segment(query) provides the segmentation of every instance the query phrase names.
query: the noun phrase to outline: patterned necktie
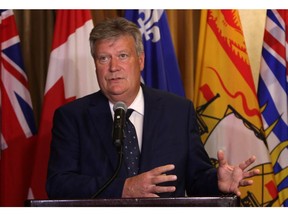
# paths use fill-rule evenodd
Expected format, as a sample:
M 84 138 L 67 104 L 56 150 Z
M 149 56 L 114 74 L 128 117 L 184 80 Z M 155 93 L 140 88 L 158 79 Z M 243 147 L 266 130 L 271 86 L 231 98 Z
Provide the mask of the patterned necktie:
M 132 109 L 128 109 L 126 113 L 125 133 L 124 146 L 124 152 L 125 162 L 127 167 L 128 175 L 129 177 L 134 176 L 138 174 L 139 166 L 139 158 L 140 154 L 137 136 L 136 131 L 134 126 L 129 119 L 130 116 L 134 110 Z

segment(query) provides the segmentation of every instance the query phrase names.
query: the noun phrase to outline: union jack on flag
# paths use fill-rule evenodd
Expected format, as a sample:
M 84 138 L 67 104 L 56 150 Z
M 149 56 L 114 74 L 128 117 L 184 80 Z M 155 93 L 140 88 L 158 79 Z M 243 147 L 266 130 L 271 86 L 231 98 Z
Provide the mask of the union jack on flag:
M 287 42 L 288 36 L 288 10 L 267 10 L 267 14 L 262 53 L 260 73 L 258 89 L 258 94 L 259 104 L 261 108 L 262 119 L 268 146 L 269 149 L 277 186 L 279 199 L 281 205 L 288 207 L 288 79 L 287 60 L 288 46 Z
M 0 141 L 1 145 L 0 166 L 0 206 L 23 206 L 24 202 L 27 198 L 33 164 L 35 139 L 36 130 L 31 100 L 28 85 L 28 81 L 27 76 L 24 70 L 20 46 L 20 41 L 17 30 L 14 15 L 12 10 L 0 10 L 0 47 L 1 51 L 0 62 L 0 104 L 1 110 L 0 117 Z

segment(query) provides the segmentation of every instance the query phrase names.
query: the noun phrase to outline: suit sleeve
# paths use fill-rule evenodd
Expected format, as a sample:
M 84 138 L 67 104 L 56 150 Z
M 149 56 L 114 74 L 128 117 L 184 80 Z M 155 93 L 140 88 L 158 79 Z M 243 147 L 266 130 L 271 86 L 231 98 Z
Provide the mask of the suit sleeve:
M 188 139 L 189 140 L 188 147 L 189 154 L 188 156 L 187 177 L 186 184 L 187 182 L 186 190 L 188 196 L 217 196 L 221 194 L 218 189 L 217 176 L 217 171 L 212 165 L 208 155 L 204 148 L 204 146 L 200 138 L 198 127 L 196 119 L 196 113 L 192 103 L 190 103 L 189 113 L 188 128 L 189 128 Z
M 50 157 L 48 167 L 48 173 L 46 185 L 46 190 L 50 199 L 60 199 L 91 198 L 108 179 L 110 174 L 107 176 L 101 176 L 96 173 L 91 174 L 83 173 L 83 165 L 81 165 L 81 157 L 85 157 L 81 148 L 84 145 L 81 139 L 82 134 L 79 133 L 80 122 L 73 112 L 66 109 L 58 109 L 55 113 L 53 121 L 52 137 Z M 117 198 L 121 197 L 123 187 L 125 179 L 118 178 L 101 195 L 107 198 Z M 83 136 L 90 136 L 86 134 Z M 103 166 L 101 169 L 105 169 Z

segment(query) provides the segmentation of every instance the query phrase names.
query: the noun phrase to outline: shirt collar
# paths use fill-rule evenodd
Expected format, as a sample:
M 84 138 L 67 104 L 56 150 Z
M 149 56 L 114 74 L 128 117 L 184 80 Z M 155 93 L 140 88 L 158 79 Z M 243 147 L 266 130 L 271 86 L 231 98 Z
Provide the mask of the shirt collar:
M 133 110 L 140 114 L 143 115 L 144 115 L 144 98 L 142 88 L 141 86 L 139 89 L 139 91 L 135 99 L 132 103 L 128 108 L 135 109 Z
M 144 99 L 142 87 L 140 87 L 138 93 L 136 97 L 132 103 L 128 108 L 134 109 L 134 111 L 135 111 L 143 116 L 144 116 Z M 109 100 L 109 104 L 111 111 L 111 113 L 114 114 L 113 106 L 114 106 Z

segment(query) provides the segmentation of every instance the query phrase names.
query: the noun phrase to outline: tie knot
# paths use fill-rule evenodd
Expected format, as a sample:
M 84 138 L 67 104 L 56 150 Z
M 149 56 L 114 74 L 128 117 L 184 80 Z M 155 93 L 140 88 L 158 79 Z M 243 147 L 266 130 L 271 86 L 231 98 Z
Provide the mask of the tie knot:
M 129 118 L 134 110 L 135 109 L 128 109 L 126 113 L 126 118 L 129 119 Z

